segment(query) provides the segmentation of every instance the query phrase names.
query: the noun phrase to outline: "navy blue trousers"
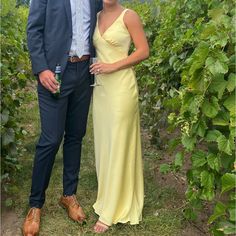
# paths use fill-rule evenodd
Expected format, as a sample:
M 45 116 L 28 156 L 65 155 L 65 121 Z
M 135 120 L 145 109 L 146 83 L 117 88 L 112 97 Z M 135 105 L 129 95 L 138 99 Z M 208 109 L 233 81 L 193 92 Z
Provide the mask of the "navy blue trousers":
M 41 124 L 41 134 L 36 149 L 32 178 L 32 182 L 31 193 L 29 201 L 31 207 L 41 208 L 45 201 L 45 192 L 49 184 L 51 174 L 55 158 L 55 157 L 64 136 L 63 153 L 63 195 L 72 195 L 76 193 L 80 166 L 82 140 L 86 132 L 87 120 L 91 96 L 92 90 L 90 86 L 91 80 L 91 76 L 89 72 L 89 60 L 88 60 L 76 63 L 72 63 L 68 62 L 66 69 L 62 78 L 61 93 L 60 97 L 55 99 L 49 91 L 42 86 L 40 82 L 38 82 L 38 96 Z

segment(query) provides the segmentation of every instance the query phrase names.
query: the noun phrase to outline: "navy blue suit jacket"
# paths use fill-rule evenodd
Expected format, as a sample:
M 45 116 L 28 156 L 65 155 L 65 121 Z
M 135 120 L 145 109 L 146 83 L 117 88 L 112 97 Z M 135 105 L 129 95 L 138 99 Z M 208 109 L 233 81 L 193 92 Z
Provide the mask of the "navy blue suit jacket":
M 36 76 L 40 72 L 48 69 L 54 71 L 56 64 L 60 64 L 62 67 L 62 74 L 64 71 L 67 63 L 69 51 L 71 46 L 72 40 L 72 22 L 70 0 L 32 0 L 31 2 L 29 15 L 28 19 L 27 30 L 27 37 L 28 47 L 30 54 L 32 65 L 33 72 Z M 90 0 L 91 14 L 90 39 L 90 50 L 91 56 L 95 56 L 95 51 L 93 46 L 92 39 L 94 31 L 96 24 L 96 13 L 102 9 L 102 0 Z

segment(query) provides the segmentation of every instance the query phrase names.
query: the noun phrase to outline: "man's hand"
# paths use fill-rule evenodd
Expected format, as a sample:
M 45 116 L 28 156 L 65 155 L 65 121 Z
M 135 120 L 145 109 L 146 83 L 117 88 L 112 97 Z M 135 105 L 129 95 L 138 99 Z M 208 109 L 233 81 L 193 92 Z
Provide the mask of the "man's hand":
M 40 82 L 45 88 L 53 93 L 55 93 L 58 89 L 59 84 L 55 78 L 55 74 L 51 71 L 50 70 L 46 70 L 44 71 L 39 74 L 39 78 Z

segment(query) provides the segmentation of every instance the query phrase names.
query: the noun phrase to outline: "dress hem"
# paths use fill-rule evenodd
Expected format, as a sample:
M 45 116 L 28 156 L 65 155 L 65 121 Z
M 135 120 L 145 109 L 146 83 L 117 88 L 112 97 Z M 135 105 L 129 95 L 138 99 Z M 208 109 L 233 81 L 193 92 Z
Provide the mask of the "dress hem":
M 99 216 L 99 221 L 100 221 L 105 224 L 109 226 L 111 226 L 111 225 L 120 223 L 124 224 L 129 223 L 131 225 L 138 225 L 142 220 L 142 216 L 140 220 L 137 221 L 139 222 L 132 222 L 129 220 L 124 221 L 120 220 L 115 221 L 111 223 L 107 223 L 109 222 L 107 221 L 103 218 L 102 219 L 101 213 L 100 213 L 96 210 L 94 206 L 93 207 L 94 209 L 96 214 Z

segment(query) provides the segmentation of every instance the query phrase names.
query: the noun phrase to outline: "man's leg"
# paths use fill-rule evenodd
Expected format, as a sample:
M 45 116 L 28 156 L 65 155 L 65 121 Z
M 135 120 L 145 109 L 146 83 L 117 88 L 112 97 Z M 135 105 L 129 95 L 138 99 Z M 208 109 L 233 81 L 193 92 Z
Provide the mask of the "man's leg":
M 41 124 L 41 135 L 36 148 L 36 152 L 33 171 L 30 204 L 31 208 L 28 213 L 24 222 L 23 229 L 23 235 L 37 235 L 39 231 L 40 221 L 40 209 L 43 205 L 45 200 L 45 192 L 48 186 L 55 157 L 60 145 L 65 129 L 65 124 L 69 97 L 71 93 L 73 93 L 77 76 L 77 69 L 76 65 L 72 63 L 68 63 L 62 79 L 61 94 L 59 98 L 55 99 L 49 91 L 47 91 L 39 82 L 38 90 Z M 79 207 L 80 213 L 83 209 Z
M 68 101 L 68 107 L 66 121 L 65 129 L 64 146 L 64 160 L 63 183 L 63 194 L 69 196 L 70 196 L 76 193 L 77 188 L 79 171 L 80 167 L 81 152 L 82 140 L 86 132 L 87 120 L 90 102 L 92 89 L 90 85 L 89 61 L 85 61 L 77 63 L 77 73 L 78 79 L 76 88 L 74 92 L 69 96 Z
M 64 98 L 55 99 L 50 92 L 43 88 L 39 82 L 38 89 L 38 96 L 40 112 L 41 124 L 41 133 L 40 138 L 36 147 L 36 152 L 34 162 L 33 172 L 32 179 L 32 185 L 30 199 L 30 207 L 42 208 L 45 200 L 45 192 L 48 186 L 55 157 L 60 145 L 64 133 L 65 125 L 66 114 L 67 110 L 68 96 L 62 97 Z

